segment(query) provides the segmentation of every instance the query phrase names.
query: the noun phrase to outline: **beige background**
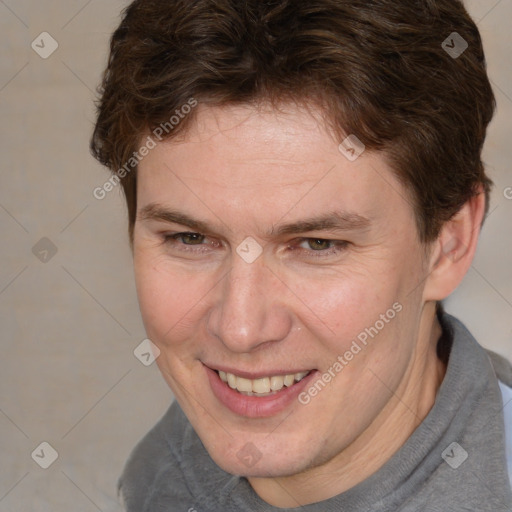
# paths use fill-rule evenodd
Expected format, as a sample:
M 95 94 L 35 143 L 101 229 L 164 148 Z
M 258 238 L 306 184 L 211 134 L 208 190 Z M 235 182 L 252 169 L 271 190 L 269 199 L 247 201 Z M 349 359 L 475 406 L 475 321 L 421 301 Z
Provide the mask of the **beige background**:
M 119 0 L 0 0 L 0 142 L 1 146 L 0 229 L 2 242 L 0 272 L 0 319 L 2 330 L 0 369 L 0 512 L 35 511 L 111 512 L 120 510 L 115 498 L 115 483 L 131 448 L 165 411 L 172 397 L 154 366 L 144 367 L 132 352 L 145 337 L 137 306 L 125 225 L 125 210 L 118 190 L 99 202 L 91 193 L 107 179 L 107 174 L 88 154 L 88 143 L 94 119 L 93 95 L 106 59 L 108 39 L 126 2 Z M 512 184 L 510 165 L 512 154 L 512 38 L 510 27 L 512 0 L 471 0 L 467 5 L 480 26 L 486 47 L 490 72 L 498 102 L 498 114 L 491 127 L 484 158 L 496 184 L 493 201 L 476 260 L 462 286 L 448 302 L 448 308 L 465 322 L 482 344 L 512 358 L 512 199 L 507 200 L 504 193 Z M 60 456 L 48 470 L 42 470 L 30 456 L 43 440 L 51 444 Z M 31 47 L 32 41 L 45 30 L 60 44 L 56 52 L 44 61 Z M 49 238 L 59 251 L 45 263 L 35 257 L 31 249 L 43 237 Z

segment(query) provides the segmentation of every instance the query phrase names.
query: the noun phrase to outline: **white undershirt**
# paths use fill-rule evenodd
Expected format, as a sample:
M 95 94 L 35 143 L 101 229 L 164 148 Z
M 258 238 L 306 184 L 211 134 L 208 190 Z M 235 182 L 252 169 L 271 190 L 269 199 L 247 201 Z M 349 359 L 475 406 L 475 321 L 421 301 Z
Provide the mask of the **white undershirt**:
M 499 383 L 502 394 L 504 406 L 505 428 L 506 448 L 506 452 L 509 475 L 510 480 L 512 486 L 512 388 L 509 387 L 500 382 Z

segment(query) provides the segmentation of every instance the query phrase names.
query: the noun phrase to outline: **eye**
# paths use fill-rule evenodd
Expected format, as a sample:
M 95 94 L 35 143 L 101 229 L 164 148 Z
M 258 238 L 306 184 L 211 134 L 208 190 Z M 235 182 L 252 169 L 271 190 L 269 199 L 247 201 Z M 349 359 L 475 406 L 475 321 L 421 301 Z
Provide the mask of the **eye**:
M 347 247 L 349 243 L 344 241 L 316 238 L 304 238 L 299 240 L 296 247 L 292 248 L 292 250 L 298 250 L 303 253 L 305 253 L 305 257 L 312 257 L 319 258 L 337 255 L 343 252 Z
M 183 232 L 179 233 L 166 233 L 162 235 L 163 244 L 171 250 L 175 252 L 179 252 L 193 254 L 205 253 L 211 249 L 215 249 L 222 245 L 221 243 L 214 240 L 209 240 L 207 236 L 199 233 L 189 232 Z
M 165 238 L 166 242 L 169 242 L 171 240 L 175 241 L 180 240 L 186 245 L 201 245 L 204 240 L 205 240 L 205 236 L 198 233 L 184 232 L 186 233 L 179 233 L 172 235 L 166 235 Z
M 304 242 L 314 251 L 322 251 L 331 248 L 332 240 L 320 239 L 308 238 L 310 239 L 305 239 Z
M 193 232 L 182 232 L 178 233 L 168 233 L 162 234 L 163 243 L 173 251 L 194 254 L 204 253 L 222 246 L 222 242 L 211 240 L 205 235 Z M 345 241 L 315 238 L 301 238 L 290 244 L 288 248 L 290 251 L 298 253 L 302 258 L 326 258 L 339 255 L 346 249 L 349 243 Z

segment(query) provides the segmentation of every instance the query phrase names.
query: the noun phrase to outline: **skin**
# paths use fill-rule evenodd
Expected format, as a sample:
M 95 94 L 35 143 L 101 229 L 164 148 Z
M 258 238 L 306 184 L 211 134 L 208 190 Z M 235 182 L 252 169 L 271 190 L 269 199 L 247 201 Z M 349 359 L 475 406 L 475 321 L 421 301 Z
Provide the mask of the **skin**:
M 148 336 L 162 351 L 156 363 L 213 460 L 227 472 L 246 476 L 259 497 L 277 507 L 295 507 L 327 499 L 356 485 L 380 468 L 402 445 L 430 411 L 445 371 L 434 350 L 441 331 L 434 314 L 434 301 L 446 297 L 462 279 L 473 257 L 484 208 L 483 194 L 474 197 L 427 248 L 419 239 L 409 195 L 391 172 L 384 155 L 366 151 L 353 163 L 340 154 L 337 141 L 313 112 L 288 104 L 277 112 L 264 106 L 198 107 L 198 116 L 182 137 L 160 142 L 138 166 L 138 215 L 134 230 L 134 266 L 140 307 Z M 297 401 L 273 416 L 250 418 L 233 413 L 213 395 L 203 364 L 271 375 L 267 369 L 327 371 L 359 334 L 374 324 L 396 302 L 403 308 L 306 406 Z M 270 228 L 333 211 L 342 210 L 368 219 L 368 226 L 337 230 L 329 229 L 277 236 L 268 234 Z M 151 205 L 179 211 L 209 224 L 211 231 L 204 232 L 142 214 Z M 252 264 L 243 260 L 235 250 L 250 235 L 264 251 Z M 252 443 L 262 457 L 249 469 L 236 455 L 248 443 Z M 205 235 L 166 239 L 177 232 Z

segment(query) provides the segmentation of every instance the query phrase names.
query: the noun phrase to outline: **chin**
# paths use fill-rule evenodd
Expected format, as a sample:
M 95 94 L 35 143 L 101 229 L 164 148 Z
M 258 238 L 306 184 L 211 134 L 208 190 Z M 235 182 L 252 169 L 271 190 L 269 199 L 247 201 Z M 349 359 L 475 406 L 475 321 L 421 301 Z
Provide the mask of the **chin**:
M 207 439 L 203 443 L 213 461 L 223 470 L 230 474 L 256 478 L 273 477 L 284 477 L 301 473 L 310 467 L 313 456 L 309 453 L 304 453 L 304 446 L 308 446 L 308 443 L 298 442 L 292 444 L 274 443 L 268 440 L 264 441 L 264 435 L 254 436 L 253 440 L 250 436 L 242 435 L 237 438 L 231 439 L 228 445 L 218 444 L 214 439 L 210 447 Z

